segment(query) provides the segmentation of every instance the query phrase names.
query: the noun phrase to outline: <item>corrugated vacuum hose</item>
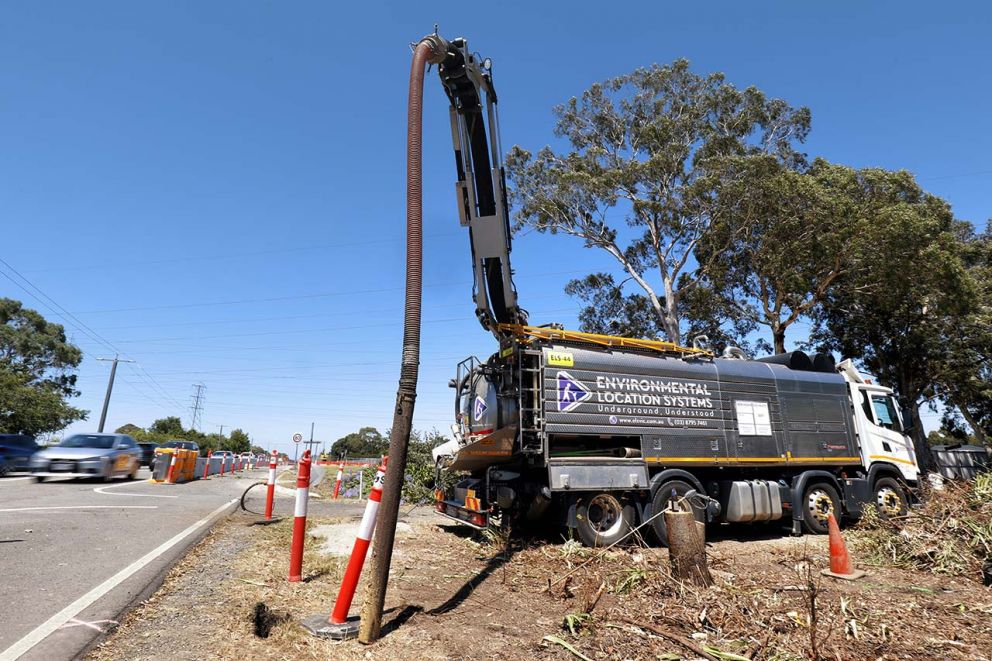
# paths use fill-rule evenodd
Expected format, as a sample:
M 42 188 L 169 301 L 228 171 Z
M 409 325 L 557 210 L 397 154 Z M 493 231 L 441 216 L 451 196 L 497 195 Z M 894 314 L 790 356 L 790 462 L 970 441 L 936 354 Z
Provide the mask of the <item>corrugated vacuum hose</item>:
M 407 448 L 412 425 L 418 375 L 420 343 L 422 279 L 422 105 L 425 70 L 428 63 L 441 63 L 448 50 L 447 42 L 435 34 L 425 37 L 414 48 L 409 82 L 408 105 L 407 172 L 407 243 L 405 311 L 401 370 L 389 446 L 389 460 L 373 545 L 370 574 L 362 609 L 359 641 L 368 644 L 379 638 L 402 486 L 407 460 Z

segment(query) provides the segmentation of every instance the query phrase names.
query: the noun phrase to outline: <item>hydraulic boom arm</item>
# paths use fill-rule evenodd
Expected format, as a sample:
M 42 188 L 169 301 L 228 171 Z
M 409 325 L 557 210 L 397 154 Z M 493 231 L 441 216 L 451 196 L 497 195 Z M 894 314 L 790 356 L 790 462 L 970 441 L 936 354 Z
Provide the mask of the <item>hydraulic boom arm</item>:
M 526 324 L 528 314 L 519 307 L 509 259 L 511 247 L 507 195 L 498 125 L 497 96 L 493 86 L 490 61 L 470 52 L 466 40 L 461 38 L 448 42 L 433 34 L 429 39 L 437 39 L 436 43 L 446 54 L 439 66 L 439 75 L 451 104 L 450 116 L 457 177 L 456 190 L 460 224 L 469 228 L 474 275 L 473 294 L 477 316 L 484 327 L 499 336 L 498 324 Z

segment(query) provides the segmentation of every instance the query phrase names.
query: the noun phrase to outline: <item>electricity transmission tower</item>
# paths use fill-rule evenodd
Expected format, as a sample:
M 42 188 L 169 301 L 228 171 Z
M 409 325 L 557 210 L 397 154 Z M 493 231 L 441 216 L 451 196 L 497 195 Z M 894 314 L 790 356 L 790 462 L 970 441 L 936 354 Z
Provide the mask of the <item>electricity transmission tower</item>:
M 201 415 L 203 410 L 205 385 L 201 383 L 193 384 L 195 391 L 192 397 L 193 403 L 191 407 L 192 412 L 191 417 L 191 429 L 198 430 L 201 423 Z

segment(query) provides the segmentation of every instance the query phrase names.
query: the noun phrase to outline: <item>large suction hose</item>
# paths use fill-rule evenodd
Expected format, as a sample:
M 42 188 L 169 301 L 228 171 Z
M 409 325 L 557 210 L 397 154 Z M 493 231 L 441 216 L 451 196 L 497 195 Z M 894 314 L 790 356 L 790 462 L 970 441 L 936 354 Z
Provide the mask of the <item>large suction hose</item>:
M 414 49 L 409 82 L 408 106 L 407 177 L 407 228 L 406 287 L 402 363 L 390 439 L 388 464 L 380 507 L 378 511 L 369 578 L 362 610 L 359 641 L 370 644 L 379 638 L 399 506 L 407 459 L 407 447 L 411 431 L 418 376 L 421 320 L 422 262 L 422 104 L 425 69 L 428 63 L 440 64 L 447 53 L 448 43 L 436 34 L 423 38 Z

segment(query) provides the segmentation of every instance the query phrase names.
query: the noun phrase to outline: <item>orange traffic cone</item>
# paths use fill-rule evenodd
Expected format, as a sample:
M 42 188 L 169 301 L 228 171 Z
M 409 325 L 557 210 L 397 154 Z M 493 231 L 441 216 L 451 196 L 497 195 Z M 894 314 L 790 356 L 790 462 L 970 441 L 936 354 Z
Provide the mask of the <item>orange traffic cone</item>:
M 828 516 L 829 546 L 830 554 L 830 569 L 820 571 L 824 575 L 848 580 L 852 580 L 865 576 L 865 571 L 854 569 L 838 524 L 833 514 L 831 512 Z

